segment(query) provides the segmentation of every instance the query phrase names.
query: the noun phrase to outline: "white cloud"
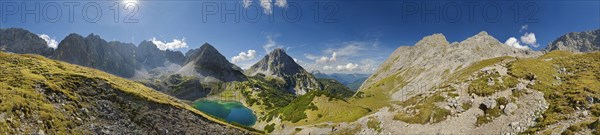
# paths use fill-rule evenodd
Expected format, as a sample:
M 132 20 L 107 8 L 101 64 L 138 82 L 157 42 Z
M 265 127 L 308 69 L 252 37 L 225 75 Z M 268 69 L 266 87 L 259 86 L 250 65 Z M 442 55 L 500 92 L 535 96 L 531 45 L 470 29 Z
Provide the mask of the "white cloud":
M 344 43 L 344 46 L 340 48 L 329 48 L 324 51 L 327 52 L 331 53 L 335 52 L 339 52 L 340 57 L 341 56 L 344 56 L 355 55 L 361 51 L 363 51 L 367 49 L 366 44 L 357 42 L 346 42 L 348 43 Z
M 278 44 L 274 39 L 272 35 L 271 37 L 270 35 L 265 38 L 267 38 L 267 42 L 264 46 L 263 44 L 263 49 L 268 53 L 277 48 L 283 48 L 283 46 Z
M 235 63 L 243 61 L 246 61 L 254 59 L 256 56 L 256 50 L 249 50 L 246 52 L 241 52 L 236 56 L 232 57 L 232 62 Z
M 366 72 L 374 70 L 376 68 L 373 68 L 371 64 L 368 64 L 361 66 L 361 70 Z
M 332 57 L 329 57 L 323 56 L 318 59 L 317 58 L 315 62 L 318 63 L 326 63 L 335 61 L 337 60 L 336 56 L 337 58 L 337 52 L 333 52 L 331 56 Z
M 522 37 L 521 35 L 521 39 L 520 37 L 522 43 L 526 44 L 524 45 L 529 45 L 535 47 L 539 47 L 539 44 L 537 44 L 535 34 L 533 33 L 525 33 Z
M 286 7 L 287 5 L 287 0 L 276 0 L 275 6 L 276 5 L 279 7 Z
M 512 47 L 519 49 L 529 49 L 529 47 L 521 45 L 519 41 L 514 37 L 511 37 L 507 40 L 506 40 L 504 44 L 505 44 Z
M 158 49 L 163 50 L 168 50 L 166 49 L 172 50 L 182 48 L 188 48 L 186 41 L 185 43 L 185 38 L 180 39 L 182 40 L 177 39 L 173 39 L 173 41 L 171 42 L 165 42 L 158 40 L 154 37 L 149 40 L 156 45 Z
M 345 64 L 347 65 L 337 65 L 336 69 L 339 70 L 347 70 L 351 71 L 357 68 L 358 66 L 358 64 L 350 63 Z
M 55 49 L 58 47 L 58 42 L 56 40 L 45 34 L 40 34 L 42 35 L 37 35 L 41 38 L 46 42 L 48 47 Z
M 520 27 L 522 28 L 518 31 L 521 32 L 526 31 L 528 29 L 528 25 L 527 24 Z
M 272 14 L 273 12 L 273 6 L 274 5 L 281 8 L 287 7 L 287 0 L 275 0 L 275 2 L 273 5 L 273 1 L 274 0 L 259 0 L 260 4 L 260 5 L 263 9 L 263 12 L 268 15 Z M 252 0 L 242 0 L 242 1 L 244 8 L 248 8 L 252 3 Z
M 329 65 L 323 66 L 322 69 L 327 70 L 345 71 L 352 71 L 358 68 L 359 66 L 358 64 L 350 63 L 346 63 L 348 64 L 336 65 L 331 66 Z
M 263 9 L 263 11 L 264 13 L 269 15 L 272 14 L 272 0 L 260 0 L 260 4 Z
M 304 54 L 307 59 L 311 60 L 315 60 L 319 58 L 320 58 L 320 57 L 310 54 Z
M 339 57 L 350 56 L 355 56 L 367 54 L 374 52 L 380 52 L 379 43 L 378 41 L 367 41 L 361 42 L 355 41 L 352 41 L 348 42 L 344 42 L 337 48 L 328 48 L 323 52 L 330 53 L 337 52 Z
M 244 8 L 248 8 L 252 3 L 252 1 L 250 0 L 242 0 Z

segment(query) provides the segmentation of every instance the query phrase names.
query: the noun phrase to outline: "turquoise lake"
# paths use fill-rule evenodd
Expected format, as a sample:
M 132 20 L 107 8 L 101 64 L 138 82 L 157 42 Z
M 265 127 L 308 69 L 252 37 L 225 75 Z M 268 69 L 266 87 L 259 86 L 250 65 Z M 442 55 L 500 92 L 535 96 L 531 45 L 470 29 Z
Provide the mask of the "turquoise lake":
M 193 103 L 195 108 L 201 111 L 214 116 L 224 119 L 229 122 L 235 122 L 247 126 L 253 126 L 256 121 L 256 117 L 254 113 L 249 108 L 245 107 L 242 103 L 235 101 L 228 101 L 208 100 L 201 100 Z

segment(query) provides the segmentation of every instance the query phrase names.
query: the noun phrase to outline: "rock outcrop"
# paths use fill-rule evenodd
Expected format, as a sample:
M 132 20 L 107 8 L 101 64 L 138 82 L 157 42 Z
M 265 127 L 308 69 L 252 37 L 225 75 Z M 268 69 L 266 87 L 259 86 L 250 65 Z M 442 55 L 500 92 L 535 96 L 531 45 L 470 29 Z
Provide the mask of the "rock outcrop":
M 38 54 L 44 56 L 49 56 L 53 53 L 54 49 L 47 46 L 47 43 L 41 38 L 39 36 L 24 29 L 16 28 L 10 28 L 8 29 L 0 29 L 0 51 L 10 52 L 14 53 L 23 54 Z
M 600 49 L 600 29 L 588 31 L 580 32 L 575 32 L 569 33 L 560 37 L 547 46 L 545 50 L 548 52 L 555 50 L 558 50 L 574 52 L 588 52 L 599 51 Z

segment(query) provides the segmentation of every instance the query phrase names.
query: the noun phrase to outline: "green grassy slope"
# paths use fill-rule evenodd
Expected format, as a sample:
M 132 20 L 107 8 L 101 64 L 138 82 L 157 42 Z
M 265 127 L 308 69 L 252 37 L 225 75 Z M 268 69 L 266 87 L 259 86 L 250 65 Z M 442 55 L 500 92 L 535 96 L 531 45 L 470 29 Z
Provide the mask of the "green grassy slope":
M 63 62 L 52 60 L 36 55 L 21 55 L 4 53 L 0 52 L 0 87 L 0 110 L 2 117 L 0 121 L 0 132 L 6 133 L 35 132 L 33 128 L 40 128 L 48 133 L 57 134 L 75 134 L 86 133 L 85 129 L 71 129 L 85 123 L 81 121 L 74 120 L 74 115 L 79 116 L 82 108 L 92 107 L 98 103 L 82 97 L 86 97 L 82 93 L 86 94 L 104 90 L 113 90 L 119 93 L 110 95 L 107 96 L 116 96 L 120 93 L 132 96 L 137 100 L 141 100 L 155 104 L 166 105 L 186 110 L 220 124 L 224 126 L 233 127 L 247 131 L 247 129 L 241 128 L 228 123 L 217 120 L 172 97 L 146 87 L 141 84 L 105 73 L 98 70 L 74 65 Z M 19 127 L 25 131 L 14 131 Z M 55 104 L 58 102 L 63 102 L 63 104 Z

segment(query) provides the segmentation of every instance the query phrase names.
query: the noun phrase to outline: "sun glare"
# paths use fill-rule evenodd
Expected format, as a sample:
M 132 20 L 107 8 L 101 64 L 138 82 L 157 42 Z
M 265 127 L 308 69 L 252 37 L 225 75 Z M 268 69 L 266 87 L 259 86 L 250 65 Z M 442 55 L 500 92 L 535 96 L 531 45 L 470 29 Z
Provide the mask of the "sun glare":
M 126 4 L 138 4 L 138 0 L 123 0 L 123 3 Z

